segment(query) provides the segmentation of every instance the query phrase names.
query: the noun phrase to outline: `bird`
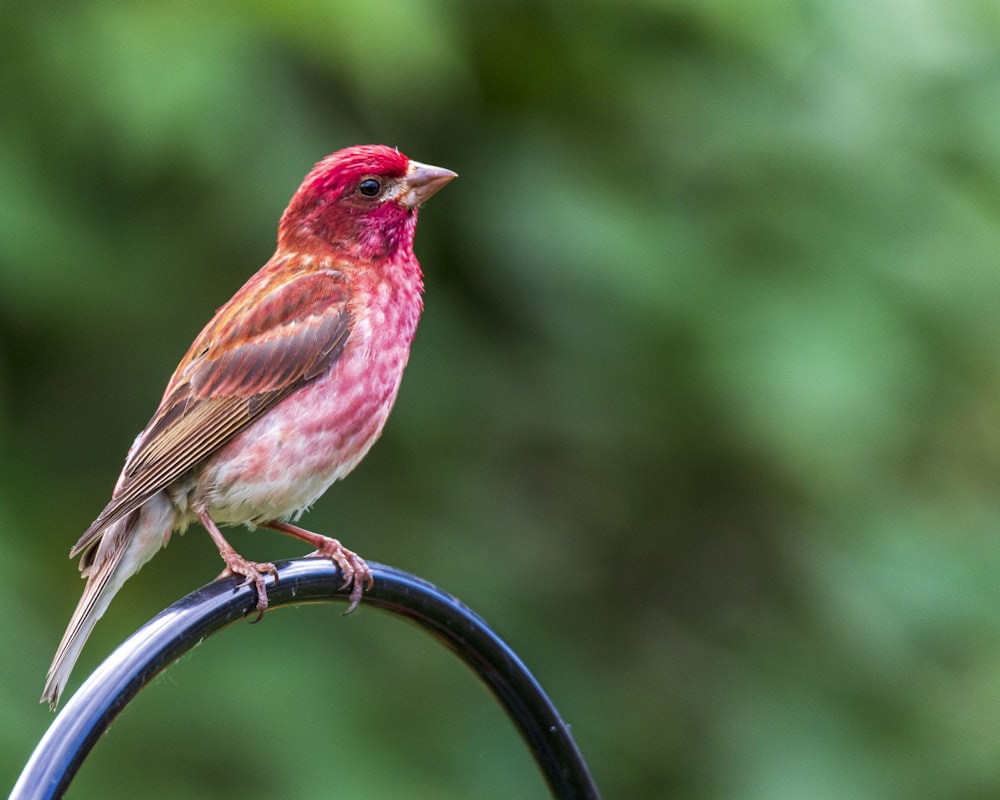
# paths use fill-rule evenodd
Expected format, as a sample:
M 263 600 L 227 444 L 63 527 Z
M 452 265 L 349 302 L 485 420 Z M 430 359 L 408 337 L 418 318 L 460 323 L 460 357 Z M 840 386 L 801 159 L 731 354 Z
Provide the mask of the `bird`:
M 278 577 L 273 563 L 247 561 L 228 543 L 219 526 L 264 527 L 296 537 L 316 548 L 313 556 L 331 558 L 340 568 L 353 610 L 373 580 L 366 561 L 337 541 L 293 524 L 334 482 L 349 474 L 380 436 L 395 400 L 423 306 L 423 273 L 412 248 L 418 213 L 423 203 L 458 175 L 454 171 L 414 161 L 393 147 L 363 144 L 340 150 L 319 161 L 304 179 L 279 220 L 275 254 L 214 315 L 179 362 L 150 421 L 132 443 L 109 502 L 71 550 L 87 583 L 49 668 L 41 700 L 55 710 L 83 644 L 121 586 L 178 533 L 195 521 L 202 525 L 216 544 L 225 566 L 221 577 L 234 574 L 255 587 L 258 621 L 267 607 L 266 576 Z

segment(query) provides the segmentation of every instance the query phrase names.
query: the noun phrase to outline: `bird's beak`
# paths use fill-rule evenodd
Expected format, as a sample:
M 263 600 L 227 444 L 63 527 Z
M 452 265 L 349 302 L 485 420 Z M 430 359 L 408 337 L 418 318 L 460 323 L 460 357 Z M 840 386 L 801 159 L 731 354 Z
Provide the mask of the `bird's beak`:
M 424 164 L 416 161 L 411 161 L 405 179 L 406 188 L 401 199 L 402 204 L 410 208 L 414 208 L 419 206 L 457 176 L 457 173 L 447 169 Z

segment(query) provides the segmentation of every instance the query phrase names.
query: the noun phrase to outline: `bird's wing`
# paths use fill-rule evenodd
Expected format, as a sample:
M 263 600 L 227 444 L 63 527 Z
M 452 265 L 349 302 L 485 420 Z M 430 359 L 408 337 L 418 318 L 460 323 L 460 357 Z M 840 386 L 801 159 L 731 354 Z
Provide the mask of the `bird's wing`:
M 283 281 L 275 280 L 276 269 L 263 269 L 223 306 L 191 346 L 169 383 L 160 406 L 129 455 L 112 500 L 71 550 L 71 558 L 93 546 L 107 527 L 134 510 L 222 447 L 255 419 L 304 384 L 326 371 L 342 353 L 350 333 L 349 286 L 344 274 L 333 270 L 300 272 Z

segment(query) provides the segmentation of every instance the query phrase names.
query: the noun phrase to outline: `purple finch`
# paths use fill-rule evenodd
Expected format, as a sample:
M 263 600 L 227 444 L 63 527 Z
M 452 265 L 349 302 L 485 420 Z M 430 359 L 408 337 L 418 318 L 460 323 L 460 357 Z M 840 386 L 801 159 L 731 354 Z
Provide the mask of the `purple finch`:
M 357 465 L 381 433 L 395 399 L 422 307 L 422 274 L 412 247 L 419 206 L 457 175 L 451 171 L 412 161 L 396 150 L 378 145 L 344 149 L 319 162 L 303 181 L 280 220 L 276 253 L 216 314 L 191 345 L 170 380 L 156 413 L 131 447 L 109 503 L 72 549 L 87 583 L 48 673 L 42 700 L 54 709 L 87 636 L 123 583 L 167 543 L 173 531 L 181 532 L 193 521 L 201 522 L 216 543 L 228 574 L 241 575 L 256 588 L 259 615 L 268 607 L 264 575 L 275 574 L 274 564 L 246 561 L 224 538 L 217 525 L 242 524 L 272 528 L 311 543 L 316 555 L 334 559 L 351 588 L 351 610 L 372 578 L 366 562 L 338 542 L 289 523 Z

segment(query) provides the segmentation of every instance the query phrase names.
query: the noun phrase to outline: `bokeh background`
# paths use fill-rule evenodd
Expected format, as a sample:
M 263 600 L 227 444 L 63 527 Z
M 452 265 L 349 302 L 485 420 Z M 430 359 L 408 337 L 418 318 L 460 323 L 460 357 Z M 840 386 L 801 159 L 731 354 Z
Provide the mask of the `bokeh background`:
M 373 559 L 414 571 L 458 595 L 489 619 L 530 665 L 568 719 L 606 797 L 663 798 L 976 800 L 1000 795 L 1000 5 L 993 2 L 764 0 L 244 2 L 62 2 L 4 3 L 0 39 L 0 503 L 0 784 L 9 788 L 52 717 L 37 702 L 49 660 L 82 586 L 66 551 L 106 502 L 129 443 L 153 411 L 173 366 L 214 309 L 271 255 L 277 219 L 302 177 L 321 156 L 352 143 L 382 142 L 462 175 L 425 208 L 416 243 L 427 277 L 426 310 L 395 413 L 371 456 L 305 519 Z M 336 605 L 276 611 L 257 627 L 236 626 L 186 657 L 132 703 L 82 768 L 71 796 L 542 798 L 546 791 L 515 732 L 492 699 L 451 655 L 411 627 L 368 609 L 343 620 Z M 90 640 L 69 690 L 145 619 L 215 576 L 221 565 L 207 535 L 193 528 L 131 580 Z M 302 548 L 274 534 L 233 532 L 236 547 L 258 559 L 294 557 Z

